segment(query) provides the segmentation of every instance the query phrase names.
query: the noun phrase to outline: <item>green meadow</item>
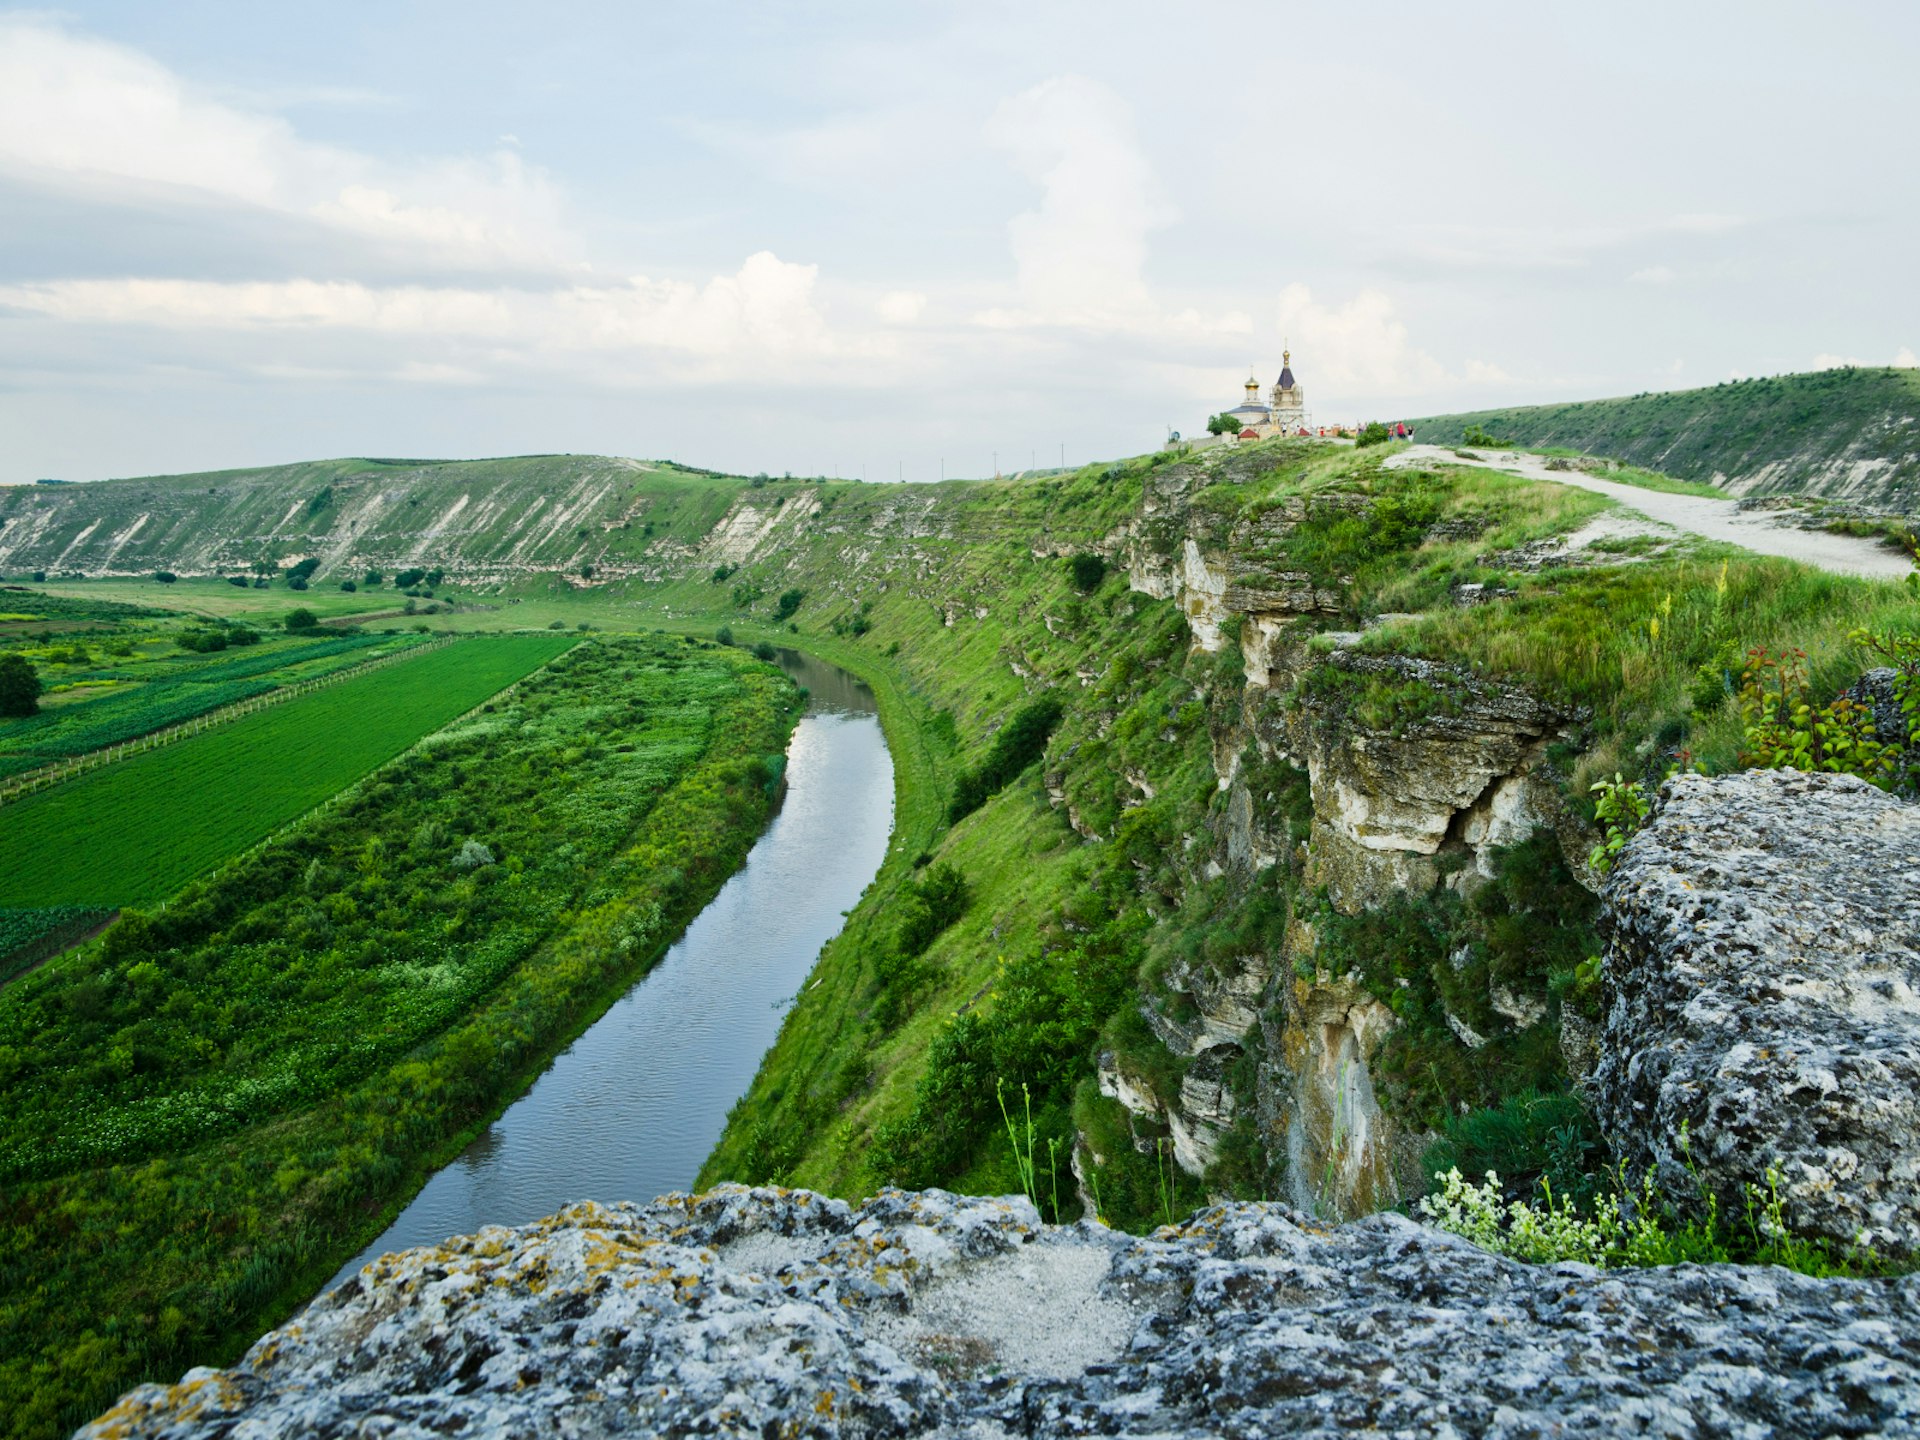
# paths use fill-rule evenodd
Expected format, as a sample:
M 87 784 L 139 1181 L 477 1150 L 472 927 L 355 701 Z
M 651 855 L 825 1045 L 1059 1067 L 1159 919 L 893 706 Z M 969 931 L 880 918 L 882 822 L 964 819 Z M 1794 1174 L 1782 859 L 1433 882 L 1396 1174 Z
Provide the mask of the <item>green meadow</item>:
M 567 636 L 527 635 L 467 641 L 316 691 L 163 748 L 126 759 L 0 808 L 0 907 L 28 908 L 70 903 L 116 906 L 154 902 L 310 809 L 431 732 L 574 644 Z

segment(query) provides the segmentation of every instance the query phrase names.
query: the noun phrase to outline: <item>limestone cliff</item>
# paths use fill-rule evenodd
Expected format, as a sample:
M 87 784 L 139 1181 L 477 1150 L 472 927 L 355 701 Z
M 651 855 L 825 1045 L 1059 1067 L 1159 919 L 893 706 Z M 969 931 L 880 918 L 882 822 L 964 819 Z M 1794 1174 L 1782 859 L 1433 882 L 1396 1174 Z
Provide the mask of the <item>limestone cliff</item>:
M 226 1436 L 545 1437 L 718 1434 L 746 1436 L 1299 1435 L 1612 1437 L 1621 1434 L 1892 1435 L 1920 1428 L 1920 1278 L 1860 1283 L 1710 1266 L 1634 1272 L 1520 1265 L 1391 1214 L 1328 1230 L 1279 1205 L 1218 1206 L 1144 1240 L 1093 1226 L 1045 1227 L 1024 1200 L 887 1192 L 857 1209 L 807 1192 L 731 1187 L 645 1206 L 580 1204 L 527 1228 L 495 1230 L 379 1260 L 255 1345 L 232 1370 L 194 1370 L 175 1385 L 143 1385 L 79 1434 L 78 1440 L 212 1440 Z

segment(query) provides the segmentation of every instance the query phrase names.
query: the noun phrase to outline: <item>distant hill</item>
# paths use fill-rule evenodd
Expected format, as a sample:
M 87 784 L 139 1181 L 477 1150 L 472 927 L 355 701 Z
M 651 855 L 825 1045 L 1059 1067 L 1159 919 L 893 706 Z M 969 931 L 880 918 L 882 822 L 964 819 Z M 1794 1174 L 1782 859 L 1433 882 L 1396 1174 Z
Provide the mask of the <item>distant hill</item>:
M 14 577 L 35 572 L 135 575 L 162 568 L 185 574 L 245 575 L 256 562 L 319 558 L 318 580 L 357 578 L 366 567 L 429 566 L 473 582 L 538 571 L 577 570 L 588 563 L 609 574 L 632 574 L 676 545 L 700 543 L 746 484 L 667 464 L 606 457 L 549 455 L 462 462 L 401 459 L 343 459 L 246 470 L 72 484 L 0 486 L 0 575 Z
M 1843 369 L 1725 383 L 1704 389 L 1429 417 L 1415 422 L 1419 440 L 1460 444 L 1471 427 L 1527 447 L 1562 447 L 1613 457 L 1689 480 L 1714 484 L 1737 494 L 1807 493 L 1914 513 L 1920 512 L 1920 369 Z

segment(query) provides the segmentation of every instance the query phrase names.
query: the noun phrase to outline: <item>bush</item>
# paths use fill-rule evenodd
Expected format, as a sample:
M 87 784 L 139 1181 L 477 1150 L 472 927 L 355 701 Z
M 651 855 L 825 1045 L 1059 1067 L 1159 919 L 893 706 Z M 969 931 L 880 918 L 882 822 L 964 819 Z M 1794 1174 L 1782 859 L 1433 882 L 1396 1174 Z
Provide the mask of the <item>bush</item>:
M 1069 563 L 1073 584 L 1082 594 L 1089 594 L 1098 588 L 1105 576 L 1107 566 L 1103 557 L 1090 553 L 1081 553 L 1073 556 Z
M 963 874 L 950 863 L 942 862 L 931 867 L 917 884 L 910 887 L 897 934 L 898 949 L 903 956 L 911 958 L 922 954 L 942 932 L 960 918 L 970 901 L 970 889 Z
M 239 588 L 251 588 L 252 582 L 247 576 L 230 576 L 227 582 L 232 586 Z
M 957 823 L 1040 757 L 1063 712 L 1060 700 L 1052 695 L 1044 695 L 1018 710 L 1000 730 L 988 752 L 979 765 L 960 774 L 949 808 L 949 823 Z
M 155 571 L 153 577 L 156 582 L 167 585 L 171 585 L 177 581 L 178 577 L 174 572 L 163 570 Z
M 715 633 L 714 639 L 718 644 L 731 647 L 734 643 L 734 636 L 729 626 L 722 625 Z
M 1208 433 L 1216 435 L 1227 434 L 1237 434 L 1241 428 L 1240 423 L 1231 416 L 1223 412 L 1210 417 L 1206 426 Z
M 319 622 L 314 612 L 305 608 L 297 608 L 286 615 L 283 623 L 289 632 L 307 632 L 318 628 Z
M 795 614 L 805 598 L 805 591 L 794 587 L 782 593 L 779 598 L 774 618 L 776 624 L 786 622 Z
M 288 568 L 287 575 L 290 585 L 297 581 L 303 584 L 311 579 L 320 566 L 320 560 L 316 557 L 308 557 Z
M 0 656 L 0 716 L 23 717 L 34 715 L 38 710 L 38 698 L 43 692 L 43 684 L 34 666 L 18 653 L 9 652 Z
M 340 582 L 339 589 L 345 593 L 353 593 L 357 592 L 358 587 L 355 582 L 349 579 Z
M 1387 426 L 1375 420 L 1366 424 L 1356 438 L 1356 447 L 1366 447 L 1387 442 L 1392 436 Z
M 763 640 L 754 646 L 753 653 L 756 659 L 766 663 L 774 663 L 777 659 L 778 653 L 775 647 L 769 642 Z
M 370 588 L 379 586 L 382 582 L 384 577 L 381 571 L 375 568 L 370 568 L 365 571 L 363 578 L 363 583 Z
M 579 572 L 582 579 L 591 580 L 595 577 L 595 567 L 590 562 L 581 566 Z

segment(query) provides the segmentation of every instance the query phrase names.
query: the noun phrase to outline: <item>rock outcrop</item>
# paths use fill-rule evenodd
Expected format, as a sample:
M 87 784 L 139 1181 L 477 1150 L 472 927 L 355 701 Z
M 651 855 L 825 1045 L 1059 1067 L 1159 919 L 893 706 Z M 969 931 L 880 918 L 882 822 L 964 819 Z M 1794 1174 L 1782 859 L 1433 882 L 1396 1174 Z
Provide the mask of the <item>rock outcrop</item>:
M 1654 819 L 1625 849 L 1607 893 L 1610 940 L 1604 968 L 1610 997 L 1592 1089 L 1600 1122 L 1631 1170 L 1651 1170 L 1674 1198 L 1693 1200 L 1704 1181 L 1739 1215 L 1748 1185 L 1765 1187 L 1774 1169 L 1791 1228 L 1848 1244 L 1864 1232 L 1881 1254 L 1920 1256 L 1920 810 L 1852 777 L 1761 771 L 1716 777 L 1678 776 L 1663 789 Z
M 1605 1274 L 1583 1266 L 1528 1267 L 1390 1214 L 1325 1232 L 1278 1205 L 1221 1205 L 1144 1241 L 1093 1226 L 1044 1227 L 1027 1202 L 887 1192 L 858 1209 L 810 1193 L 730 1187 L 644 1206 L 581 1204 L 539 1223 L 382 1258 L 254 1346 L 232 1371 L 194 1370 L 175 1386 L 144 1385 L 79 1434 L 81 1440 L 204 1440 L 232 1436 L 531 1437 L 712 1434 L 995 1437 L 1008 1435 L 1595 1436 L 1638 1434 L 1894 1435 L 1920 1428 L 1920 1278 L 1872 1282 L 1809 1279 L 1782 1271 L 1695 1267 Z

